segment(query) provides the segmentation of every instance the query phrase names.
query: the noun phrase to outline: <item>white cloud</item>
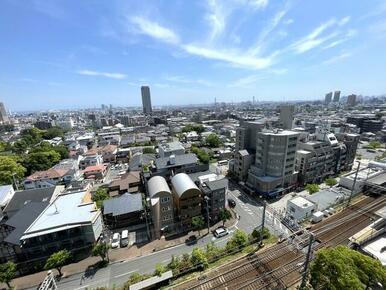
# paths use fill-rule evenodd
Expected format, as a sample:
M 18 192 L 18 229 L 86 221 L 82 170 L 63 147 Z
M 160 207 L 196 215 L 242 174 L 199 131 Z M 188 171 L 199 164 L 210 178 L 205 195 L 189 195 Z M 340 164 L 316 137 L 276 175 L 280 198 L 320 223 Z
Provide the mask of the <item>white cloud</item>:
M 326 65 L 335 63 L 343 59 L 350 57 L 352 54 L 348 52 L 342 52 L 342 53 L 329 59 L 324 61 L 324 62 L 322 63 Z
M 220 5 L 218 1 L 216 0 L 208 0 L 208 8 L 209 12 L 206 16 L 206 18 L 211 28 L 210 36 L 210 40 L 212 40 L 216 38 L 222 34 L 225 28 L 226 24 L 226 20 L 227 16 L 224 10 L 224 7 Z
M 261 69 L 269 67 L 272 63 L 272 59 L 270 57 L 262 58 L 256 57 L 252 55 L 248 54 L 244 52 L 242 53 L 231 51 L 227 51 L 215 49 L 201 47 L 193 44 L 188 44 L 183 46 L 183 49 L 188 53 L 202 57 L 208 59 L 218 60 L 226 62 L 236 66 L 252 69 Z
M 249 50 L 250 53 L 255 55 L 259 53 L 263 44 L 268 36 L 272 33 L 280 23 L 283 18 L 286 14 L 288 10 L 288 5 L 286 5 L 283 9 L 278 11 L 268 23 L 262 30 L 255 45 Z
M 350 16 L 345 16 L 347 17 L 342 18 L 338 23 L 339 26 L 343 26 L 349 22 L 351 18 Z
M 124 79 L 128 76 L 127 75 L 120 73 L 103 72 L 91 70 L 83 69 L 85 70 L 80 70 L 76 72 L 77 74 L 89 76 L 99 76 L 114 79 Z
M 170 43 L 175 44 L 179 43 L 179 38 L 177 34 L 172 30 L 168 28 L 162 26 L 155 22 L 150 21 L 142 17 L 136 16 L 131 18 L 131 22 L 135 24 L 137 27 L 140 33 L 144 34 L 157 39 Z
M 260 80 L 263 80 L 265 77 L 261 75 L 250 75 L 236 80 L 229 84 L 228 87 L 233 87 L 248 88 L 252 88 L 255 83 Z
M 250 0 L 248 1 L 251 6 L 257 8 L 257 9 L 261 9 L 265 8 L 268 4 L 269 1 L 267 0 Z
M 323 49 L 327 49 L 335 47 L 347 41 L 353 37 L 357 34 L 357 31 L 355 30 L 349 30 L 344 37 L 342 37 L 339 39 L 330 43 L 327 45 L 323 47 Z
M 165 77 L 165 80 L 172 82 L 180 83 L 185 84 L 197 84 L 206 86 L 210 86 L 214 85 L 210 82 L 205 80 L 199 79 L 190 79 L 183 76 L 173 75 L 175 76 L 169 76 Z
M 324 23 L 323 23 L 316 28 L 310 33 L 306 36 L 292 44 L 291 46 L 294 51 L 298 54 L 300 54 L 308 51 L 322 44 L 328 40 L 338 35 L 338 33 L 337 32 L 333 32 L 328 35 L 324 37 L 319 37 L 324 31 L 333 26 L 337 24 L 337 21 L 334 19 L 330 19 L 330 20 Z

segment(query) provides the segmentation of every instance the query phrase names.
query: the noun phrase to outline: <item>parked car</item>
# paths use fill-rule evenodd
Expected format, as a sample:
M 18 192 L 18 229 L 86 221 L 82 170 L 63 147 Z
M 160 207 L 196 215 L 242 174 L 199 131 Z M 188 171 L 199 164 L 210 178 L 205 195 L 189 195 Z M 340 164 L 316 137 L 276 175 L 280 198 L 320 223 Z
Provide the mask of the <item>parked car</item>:
M 226 228 L 222 227 L 220 227 L 216 229 L 213 233 L 216 238 L 219 238 L 225 236 L 229 234 L 229 232 Z
M 114 233 L 111 244 L 112 249 L 113 248 L 119 248 L 120 246 L 120 234 L 118 233 Z
M 123 230 L 121 234 L 120 246 L 123 247 L 124 247 L 128 246 L 129 242 L 128 236 L 129 234 L 128 230 Z
M 187 245 L 191 245 L 197 243 L 197 237 L 194 235 L 192 235 L 188 237 L 185 241 L 185 242 Z
M 236 205 L 236 203 L 234 199 L 229 198 L 228 201 L 228 203 L 229 207 L 234 208 Z

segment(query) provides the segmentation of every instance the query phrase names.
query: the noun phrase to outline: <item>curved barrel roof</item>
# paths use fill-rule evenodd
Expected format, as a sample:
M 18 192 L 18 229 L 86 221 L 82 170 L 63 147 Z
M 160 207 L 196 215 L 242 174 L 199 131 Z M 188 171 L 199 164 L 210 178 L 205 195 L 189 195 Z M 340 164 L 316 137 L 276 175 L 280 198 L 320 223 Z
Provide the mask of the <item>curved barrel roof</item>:
M 153 176 L 148 182 L 148 190 L 150 197 L 152 197 L 161 192 L 166 192 L 170 194 L 171 194 L 171 191 L 164 177 L 160 176 Z
M 189 176 L 185 173 L 179 173 L 174 176 L 171 181 L 174 189 L 175 191 L 178 195 L 180 198 L 186 191 L 194 189 L 195 190 L 199 191 L 198 187 L 196 185 Z

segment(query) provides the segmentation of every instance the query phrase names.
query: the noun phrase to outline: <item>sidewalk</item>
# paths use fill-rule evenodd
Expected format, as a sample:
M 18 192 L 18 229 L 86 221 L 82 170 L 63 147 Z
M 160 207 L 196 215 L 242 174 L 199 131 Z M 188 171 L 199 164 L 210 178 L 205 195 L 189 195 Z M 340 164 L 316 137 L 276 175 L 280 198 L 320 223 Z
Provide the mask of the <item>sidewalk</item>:
M 110 264 L 131 259 L 169 248 L 185 243 L 185 240 L 191 235 L 195 235 L 199 238 L 198 231 L 191 231 L 185 235 L 172 240 L 166 240 L 163 238 L 148 243 L 143 245 L 134 245 L 128 248 L 110 249 L 109 252 Z M 32 287 L 40 284 L 45 278 L 47 271 L 40 272 L 14 279 L 10 284 L 17 289 L 22 289 Z M 63 274 L 63 277 L 68 277 L 85 271 L 88 267 L 93 265 L 101 259 L 98 257 L 89 257 L 78 262 L 64 266 L 62 270 Z M 238 220 L 234 217 L 233 219 L 225 223 L 226 228 L 232 227 Z M 211 231 L 223 224 L 220 222 L 211 227 Z M 201 236 L 207 234 L 207 229 L 201 229 Z M 4 284 L 0 284 L 0 289 L 6 288 Z

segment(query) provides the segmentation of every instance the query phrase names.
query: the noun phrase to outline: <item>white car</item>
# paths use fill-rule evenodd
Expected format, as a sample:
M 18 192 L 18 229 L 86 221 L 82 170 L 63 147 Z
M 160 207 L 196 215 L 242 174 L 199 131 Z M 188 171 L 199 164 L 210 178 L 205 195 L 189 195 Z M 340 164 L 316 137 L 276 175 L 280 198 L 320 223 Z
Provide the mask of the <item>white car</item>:
M 214 234 L 215 237 L 218 238 L 225 236 L 229 234 L 229 232 L 226 228 L 220 227 L 216 229 L 213 234 Z
M 111 244 L 112 249 L 113 248 L 119 248 L 120 246 L 120 234 L 118 233 L 114 233 Z

